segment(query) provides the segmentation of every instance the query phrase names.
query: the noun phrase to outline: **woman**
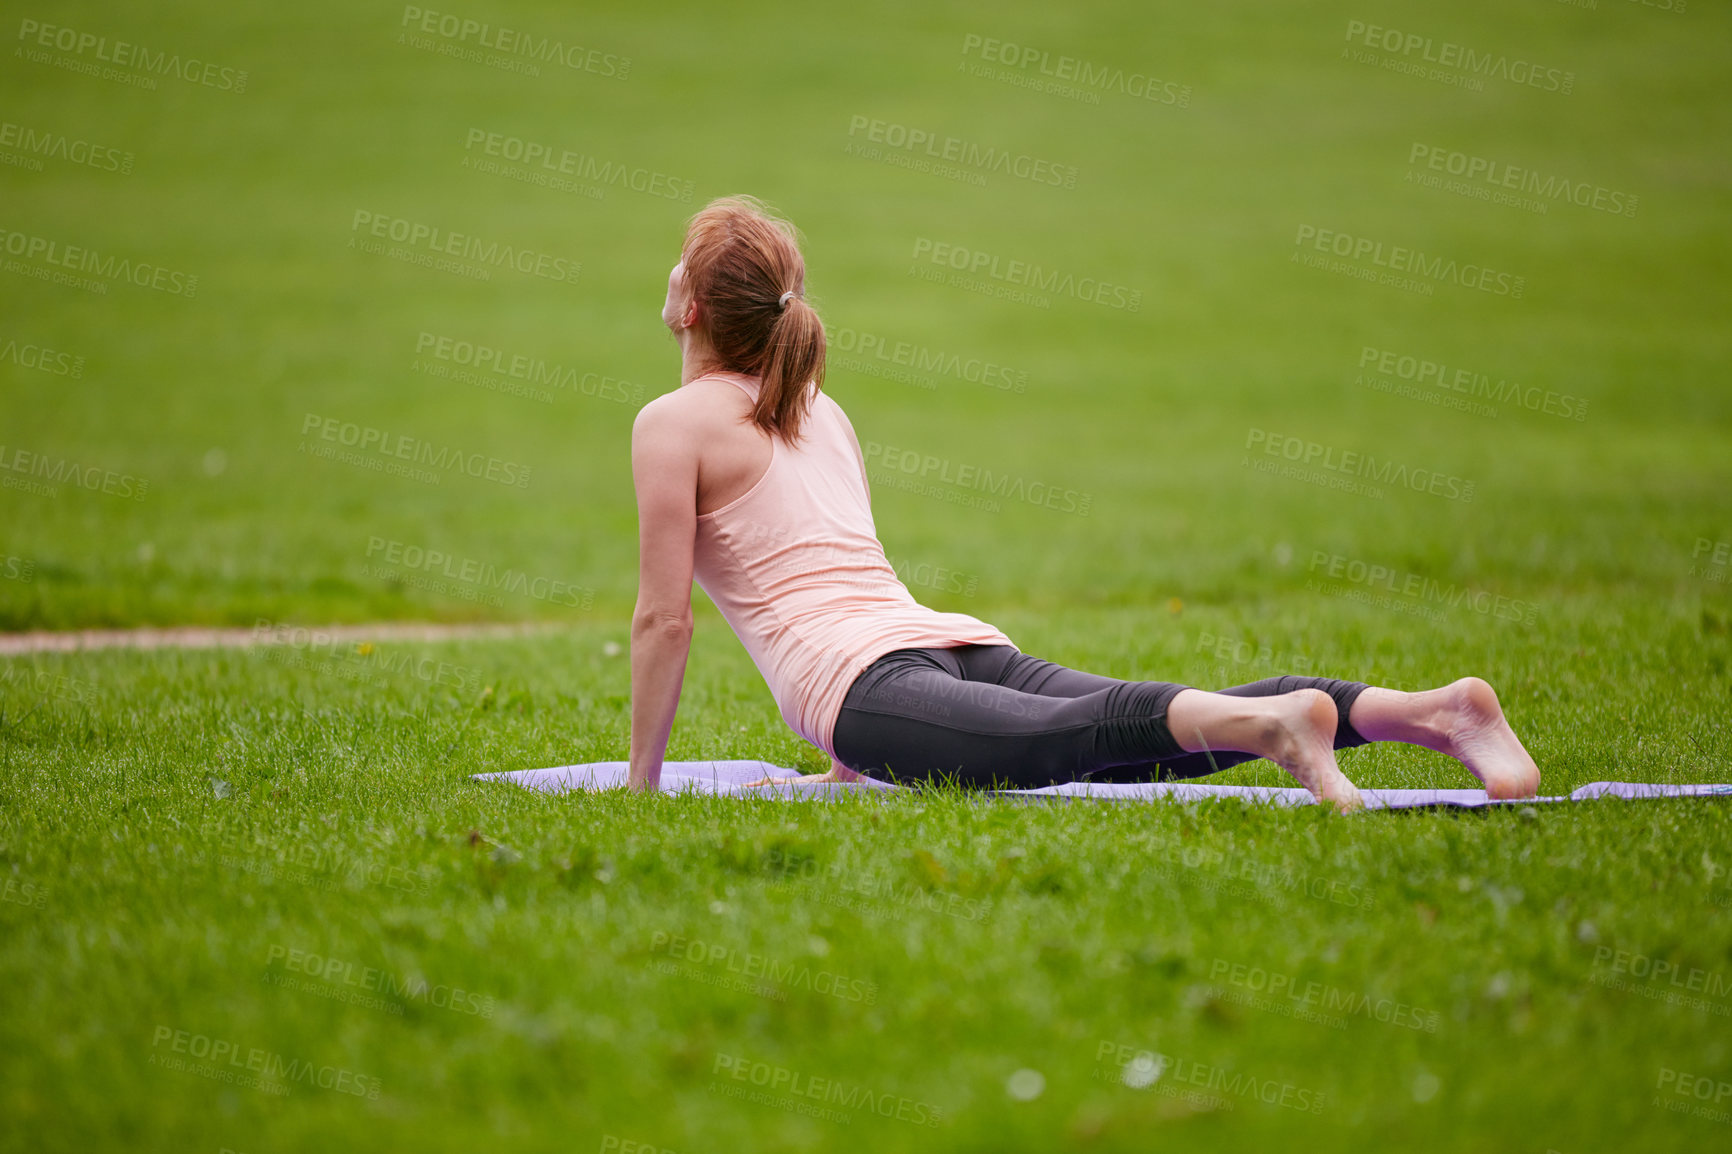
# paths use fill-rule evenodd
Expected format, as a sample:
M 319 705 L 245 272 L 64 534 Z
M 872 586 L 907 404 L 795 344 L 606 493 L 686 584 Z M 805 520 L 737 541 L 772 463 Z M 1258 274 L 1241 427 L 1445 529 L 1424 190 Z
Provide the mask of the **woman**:
M 1315 796 L 1345 812 L 1363 803 L 1338 767 L 1333 750 L 1384 739 L 1409 742 L 1452 755 L 1500 799 L 1534 796 L 1540 772 L 1506 722 L 1492 687 L 1472 676 L 1437 689 L 1409 693 L 1327 678 L 1285 676 L 1214 692 L 1160 682 L 1128 682 L 1072 670 L 1021 653 L 1000 630 L 969 616 L 919 606 L 896 576 L 875 534 L 863 455 L 845 413 L 822 389 L 825 329 L 804 296 L 804 266 L 793 227 L 748 197 L 715 200 L 692 218 L 661 314 L 682 350 L 681 387 L 646 404 L 633 426 L 632 463 L 640 517 L 640 589 L 632 626 L 630 787 L 656 790 L 688 658 L 693 577 L 722 611 L 767 682 L 787 724 L 833 758 L 830 772 L 801 780 L 852 780 L 867 772 L 906 781 L 941 775 L 974 785 L 1040 786 L 1072 780 L 1138 780 L 1197 776 L 1254 758 L 1274 760 Z

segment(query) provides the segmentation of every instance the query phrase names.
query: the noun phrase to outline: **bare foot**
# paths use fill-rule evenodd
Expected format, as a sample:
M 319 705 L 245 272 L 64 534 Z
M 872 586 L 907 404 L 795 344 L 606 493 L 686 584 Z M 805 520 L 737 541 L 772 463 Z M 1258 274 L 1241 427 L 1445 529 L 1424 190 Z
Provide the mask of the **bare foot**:
M 1540 781 L 1540 770 L 1506 721 L 1494 689 L 1482 679 L 1469 676 L 1453 682 L 1442 691 L 1446 694 L 1435 723 L 1444 740 L 1442 751 L 1457 759 L 1484 784 L 1489 797 L 1496 799 L 1515 799 L 1536 797 Z
M 1364 808 L 1364 802 L 1356 786 L 1344 776 L 1335 761 L 1333 743 L 1338 720 L 1337 706 L 1329 695 L 1317 689 L 1304 689 L 1265 700 L 1278 707 L 1271 718 L 1265 740 L 1266 757 L 1280 765 L 1321 802 L 1334 804 L 1338 812 L 1345 813 Z

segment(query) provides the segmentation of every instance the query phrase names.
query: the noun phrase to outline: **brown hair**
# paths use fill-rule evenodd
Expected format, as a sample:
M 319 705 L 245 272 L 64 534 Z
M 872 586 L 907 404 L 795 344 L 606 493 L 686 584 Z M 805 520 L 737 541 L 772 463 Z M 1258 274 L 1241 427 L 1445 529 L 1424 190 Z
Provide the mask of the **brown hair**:
M 690 220 L 682 251 L 686 289 L 700 305 L 700 318 L 723 369 L 760 378 L 761 388 L 752 421 L 760 427 L 791 442 L 796 439 L 815 392 L 823 386 L 826 338 L 818 312 L 804 300 L 804 264 L 795 227 L 750 196 L 731 196 L 713 200 Z

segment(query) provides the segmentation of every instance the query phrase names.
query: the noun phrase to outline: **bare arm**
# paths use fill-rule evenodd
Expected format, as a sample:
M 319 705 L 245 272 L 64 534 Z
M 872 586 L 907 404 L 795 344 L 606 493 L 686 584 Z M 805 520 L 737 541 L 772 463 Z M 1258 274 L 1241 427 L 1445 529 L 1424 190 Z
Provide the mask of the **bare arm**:
M 629 786 L 638 791 L 658 791 L 661 771 L 679 699 L 693 631 L 691 600 L 697 508 L 698 438 L 691 419 L 675 406 L 651 401 L 639 414 L 633 429 L 632 464 L 639 514 L 639 590 L 631 628 L 631 724 Z

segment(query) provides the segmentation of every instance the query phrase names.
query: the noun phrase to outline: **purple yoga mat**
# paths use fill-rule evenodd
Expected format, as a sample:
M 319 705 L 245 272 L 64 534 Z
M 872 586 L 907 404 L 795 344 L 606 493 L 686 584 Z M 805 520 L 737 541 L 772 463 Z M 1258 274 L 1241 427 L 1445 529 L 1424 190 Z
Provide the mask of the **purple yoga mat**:
M 723 795 L 771 795 L 787 798 L 820 798 L 841 793 L 892 791 L 898 787 L 871 778 L 859 783 L 794 783 L 749 788 L 744 783 L 766 777 L 798 777 L 799 771 L 756 760 L 664 762 L 661 781 L 662 793 L 696 792 Z M 1542 796 L 1522 801 L 1490 800 L 1482 789 L 1361 789 L 1367 809 L 1399 809 L 1443 806 L 1465 808 L 1587 800 L 1604 797 L 1633 798 L 1732 796 L 1732 784 L 1659 784 L 1598 781 L 1581 787 L 1566 796 Z M 1081 782 L 1030 790 L 990 791 L 1009 800 L 1192 801 L 1223 797 L 1290 807 L 1318 804 L 1303 788 L 1209 785 L 1184 782 L 1122 784 Z M 614 761 L 560 767 L 473 775 L 476 780 L 506 782 L 547 793 L 608 789 L 625 785 L 629 763 Z

